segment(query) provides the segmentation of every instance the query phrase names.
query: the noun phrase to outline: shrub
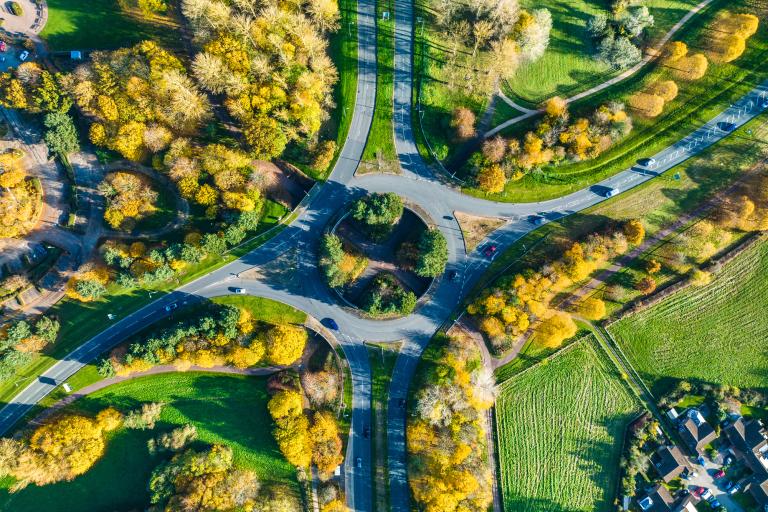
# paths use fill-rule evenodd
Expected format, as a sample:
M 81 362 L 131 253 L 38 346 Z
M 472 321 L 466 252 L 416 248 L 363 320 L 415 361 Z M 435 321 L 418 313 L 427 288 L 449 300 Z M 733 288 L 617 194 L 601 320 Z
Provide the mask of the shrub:
M 374 238 L 381 238 L 387 235 L 392 227 L 402 216 L 404 209 L 403 201 L 396 193 L 374 193 L 356 201 L 353 205 L 351 211 L 352 217 L 364 227 L 368 235 Z
M 423 233 L 419 242 L 419 254 L 415 271 L 419 276 L 426 277 L 435 277 L 443 273 L 448 260 L 447 245 L 446 239 L 438 229 L 428 229 Z

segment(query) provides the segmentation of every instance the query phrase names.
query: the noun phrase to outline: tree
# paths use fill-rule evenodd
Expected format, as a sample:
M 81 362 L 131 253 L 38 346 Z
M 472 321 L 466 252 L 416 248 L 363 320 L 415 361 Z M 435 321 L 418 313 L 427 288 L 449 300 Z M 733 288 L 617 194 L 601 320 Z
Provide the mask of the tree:
M 452 128 L 454 128 L 456 132 L 456 136 L 461 140 L 466 140 L 475 136 L 475 126 L 476 118 L 474 113 L 466 107 L 459 107 L 454 110 L 452 119 L 450 124 Z
M 691 270 L 689 277 L 689 282 L 694 286 L 700 287 L 705 286 L 711 283 L 712 279 L 711 273 L 702 270 L 697 268 Z
M 502 161 L 505 155 L 507 148 L 507 143 L 501 136 L 497 136 L 491 139 L 487 139 L 483 142 L 482 149 L 483 158 L 492 163 L 498 163 Z
M 564 340 L 573 337 L 577 331 L 577 327 L 570 315 L 562 312 L 555 312 L 543 320 L 535 329 L 536 340 L 544 346 L 550 348 L 555 348 L 560 346 Z
M 649 259 L 646 263 L 645 268 L 648 274 L 654 274 L 660 271 L 662 267 L 660 262 L 655 259 Z
M 356 220 L 364 224 L 368 229 L 368 233 L 375 238 L 379 238 L 387 234 L 392 226 L 399 220 L 403 213 L 404 207 L 402 199 L 396 193 L 374 193 L 356 201 L 352 206 L 351 211 L 352 217 Z
M 608 37 L 604 38 L 598 46 L 599 59 L 616 69 L 625 69 L 641 61 L 643 52 L 626 37 L 621 36 L 616 38 Z
M 496 164 L 493 164 L 482 167 L 477 175 L 478 187 L 482 190 L 489 193 L 499 193 L 503 191 L 506 183 L 506 178 L 500 165 Z
M 628 242 L 633 245 L 640 245 L 645 237 L 645 229 L 641 221 L 636 219 L 632 219 L 624 223 L 623 228 L 623 232 Z
M 46 316 L 41 316 L 35 323 L 34 328 L 35 334 L 49 342 L 53 342 L 55 341 L 59 331 L 60 325 L 59 321 L 54 318 Z
M 422 235 L 419 242 L 419 254 L 415 271 L 419 276 L 426 277 L 435 277 L 443 273 L 448 260 L 447 246 L 447 242 L 445 238 L 439 230 L 433 228 L 425 231 Z
M 548 9 L 535 9 L 531 14 L 532 18 L 532 22 L 524 24 L 523 28 L 519 30 L 518 37 L 518 43 L 521 49 L 521 53 L 524 59 L 530 62 L 537 60 L 542 57 L 549 44 L 550 34 L 552 27 L 552 18 Z
M 79 151 L 79 137 L 72 118 L 68 114 L 61 112 L 52 112 L 45 115 L 44 122 L 45 129 L 44 139 L 50 151 L 61 158 L 66 158 L 68 154 Z
M 276 325 L 267 332 L 267 357 L 272 364 L 279 365 L 288 365 L 292 364 L 300 358 L 302 354 L 308 338 L 306 330 L 301 327 L 289 325 Z
M 674 73 L 678 78 L 689 81 L 694 81 L 700 79 L 706 74 L 708 67 L 708 60 L 703 54 L 700 53 L 681 58 L 674 64 Z
M 320 249 L 320 258 L 319 262 L 329 286 L 334 287 L 339 287 L 347 283 L 347 277 L 341 270 L 341 264 L 345 255 L 342 245 L 341 239 L 337 236 L 332 234 L 325 234 L 321 240 Z
M 580 302 L 577 308 L 578 313 L 590 320 L 598 320 L 604 317 L 606 313 L 606 306 L 603 300 L 594 297 L 590 297 Z
M 556 118 L 562 117 L 568 113 L 567 101 L 559 96 L 554 96 L 545 101 L 543 105 L 544 112 L 548 116 Z
M 106 293 L 106 287 L 100 282 L 96 280 L 89 279 L 85 280 L 78 280 L 75 285 L 76 292 L 81 296 L 89 300 L 96 299 L 102 296 Z
M 678 41 L 674 41 L 669 43 L 665 49 L 664 56 L 665 62 L 669 64 L 676 62 L 687 55 L 688 51 L 687 45 L 683 42 Z

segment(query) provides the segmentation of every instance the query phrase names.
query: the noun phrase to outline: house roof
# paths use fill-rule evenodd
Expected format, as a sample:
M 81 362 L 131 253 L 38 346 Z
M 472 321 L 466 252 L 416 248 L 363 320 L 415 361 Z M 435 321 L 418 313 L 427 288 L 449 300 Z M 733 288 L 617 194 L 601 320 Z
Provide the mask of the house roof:
M 754 498 L 759 504 L 763 506 L 768 505 L 768 479 L 762 480 L 761 483 L 755 475 L 749 489 L 750 492 Z
M 661 446 L 655 453 L 652 460 L 654 466 L 664 481 L 668 482 L 680 475 L 688 466 L 685 457 L 677 446 Z
M 681 499 L 675 499 L 670 493 L 667 488 L 658 483 L 646 496 L 638 500 L 638 504 L 644 512 L 679 512 L 687 509 L 688 504 L 692 503 L 693 498 L 689 495 Z
M 763 434 L 764 430 L 761 424 L 755 420 L 746 420 L 742 417 L 739 417 L 728 426 L 725 430 L 730 441 L 737 447 L 743 451 L 750 451 L 757 452 L 768 444 Z
M 768 505 L 768 471 L 765 467 L 768 463 L 762 453 L 768 445 L 764 435 L 765 431 L 760 423 L 755 420 L 745 420 L 741 416 L 725 428 L 726 436 L 733 445 L 735 454 L 742 459 L 753 472 L 750 484 L 749 491 L 758 503 L 763 506 Z
M 704 446 L 712 441 L 717 437 L 713 428 L 703 417 L 697 409 L 689 409 L 679 427 L 681 437 L 691 449 L 697 452 Z

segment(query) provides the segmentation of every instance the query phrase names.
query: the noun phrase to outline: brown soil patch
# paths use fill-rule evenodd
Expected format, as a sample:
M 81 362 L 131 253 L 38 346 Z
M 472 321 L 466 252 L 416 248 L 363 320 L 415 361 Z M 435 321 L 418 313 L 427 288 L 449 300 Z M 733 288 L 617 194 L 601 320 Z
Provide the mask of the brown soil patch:
M 285 166 L 280 167 L 272 162 L 257 160 L 252 163 L 263 180 L 262 187 L 266 196 L 290 209 L 294 209 L 303 198 L 306 192 L 311 186 L 311 180 L 302 174 L 297 170 L 295 171 Z
M 466 253 L 468 253 L 475 249 L 482 240 L 491 233 L 506 223 L 503 218 L 478 216 L 456 211 L 454 215 L 460 226 L 463 235 Z

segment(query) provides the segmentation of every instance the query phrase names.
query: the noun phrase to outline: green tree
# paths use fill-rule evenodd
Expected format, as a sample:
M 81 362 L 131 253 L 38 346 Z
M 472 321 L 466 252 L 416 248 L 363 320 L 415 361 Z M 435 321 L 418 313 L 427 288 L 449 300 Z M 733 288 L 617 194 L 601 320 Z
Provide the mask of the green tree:
M 35 323 L 34 329 L 37 336 L 39 336 L 49 342 L 55 341 L 60 328 L 60 322 L 47 316 L 41 316 Z
M 321 239 L 319 264 L 325 276 L 329 286 L 334 287 L 338 287 L 346 284 L 344 275 L 340 267 L 344 254 L 341 240 L 338 236 L 331 234 L 327 234 Z
M 422 235 L 419 242 L 419 255 L 415 271 L 419 276 L 426 277 L 435 277 L 444 272 L 448 260 L 447 245 L 446 239 L 438 229 L 428 229 Z
M 80 296 L 92 299 L 98 298 L 102 296 L 106 293 L 106 287 L 98 281 L 94 280 L 81 280 L 76 283 L 75 287 L 76 291 Z
M 50 151 L 54 154 L 63 159 L 69 154 L 79 150 L 79 143 L 78 134 L 71 116 L 63 112 L 53 112 L 46 114 L 44 120 L 45 130 L 44 139 Z
M 366 197 L 360 199 L 353 204 L 352 209 L 352 216 L 356 220 L 367 226 L 370 234 L 376 238 L 386 235 L 394 224 L 399 220 L 403 213 L 404 207 L 402 199 L 396 193 L 373 193 Z

